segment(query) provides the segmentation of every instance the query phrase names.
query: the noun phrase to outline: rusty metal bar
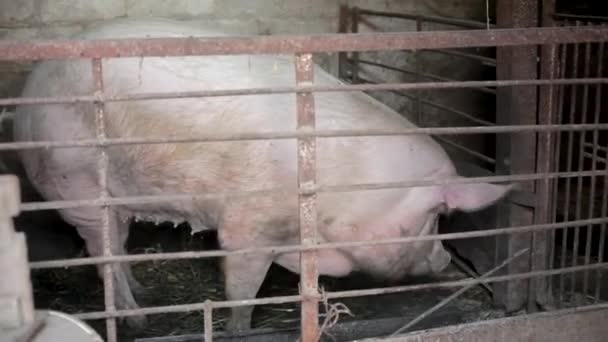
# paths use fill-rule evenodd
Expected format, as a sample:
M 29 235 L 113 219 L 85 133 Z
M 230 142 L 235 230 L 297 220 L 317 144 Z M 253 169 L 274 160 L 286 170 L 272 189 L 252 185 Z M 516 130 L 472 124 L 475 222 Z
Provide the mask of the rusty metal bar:
M 608 217 L 598 218 L 578 221 L 510 227 L 506 228 L 490 228 L 483 230 L 478 230 L 454 233 L 438 234 L 413 237 L 407 237 L 388 239 L 329 243 L 321 243 L 309 246 L 294 245 L 278 246 L 271 246 L 256 248 L 247 248 L 230 251 L 220 250 L 143 254 L 115 255 L 111 257 L 93 257 L 31 262 L 29 266 L 33 269 L 82 266 L 109 263 L 138 262 L 160 260 L 196 259 L 202 258 L 221 257 L 232 255 L 254 254 L 259 253 L 272 254 L 295 253 L 304 251 L 343 248 L 364 247 L 375 245 L 399 244 L 426 241 L 466 239 L 501 235 L 518 234 L 538 231 L 559 229 L 569 226 L 579 226 L 591 224 L 603 224 L 608 223 Z
M 355 7 L 357 9 L 358 9 L 361 15 L 395 18 L 420 21 L 421 22 L 437 23 L 442 24 L 457 26 L 467 28 L 482 29 L 486 29 L 487 27 L 486 23 L 470 20 L 449 18 L 433 16 L 428 16 L 415 14 L 403 13 L 399 13 L 380 11 L 359 8 Z M 494 25 L 490 25 L 490 27 L 495 27 Z
M 525 279 L 536 277 L 547 277 L 562 272 L 572 273 L 587 270 L 599 270 L 608 268 L 608 262 L 551 270 L 519 273 L 515 274 L 474 279 L 469 278 L 461 280 L 439 282 L 360 290 L 355 290 L 331 292 L 325 292 L 326 298 L 330 299 L 347 298 L 369 296 L 430 289 L 460 287 L 465 286 Z M 78 313 L 72 314 L 77 318 L 85 320 L 100 319 L 108 317 L 125 317 L 139 315 L 161 314 L 204 310 L 206 303 L 195 303 L 191 304 L 172 305 L 123 310 L 118 310 L 111 312 L 100 311 L 98 312 Z M 244 306 L 278 304 L 300 302 L 303 298 L 299 295 L 293 295 L 291 296 L 281 296 L 255 299 L 215 302 L 211 302 L 211 306 L 215 309 L 230 308 Z
M 506 125 L 490 127 L 480 126 L 410 128 L 406 129 L 342 130 L 330 130 L 287 132 L 255 133 L 211 134 L 204 136 L 178 137 L 172 136 L 164 138 L 108 138 L 102 141 L 94 139 L 85 139 L 61 141 L 39 141 L 0 143 L 0 151 L 5 150 L 33 149 L 38 148 L 63 148 L 86 147 L 146 144 L 208 142 L 231 141 L 289 139 L 311 137 L 323 138 L 332 137 L 394 136 L 403 135 L 448 135 L 481 134 L 541 132 L 549 132 L 595 130 L 608 130 L 608 124 L 569 124 L 565 125 Z
M 319 297 L 318 286 L 318 272 L 316 251 L 310 250 L 300 254 L 300 291 L 303 297 L 301 305 L 301 338 L 303 342 L 312 342 L 317 340 L 319 332 L 318 317 L 319 319 L 318 306 Z M 298 189 L 309 189 L 316 186 L 316 139 L 312 137 L 298 138 L 298 162 Z M 317 194 L 313 192 L 308 194 L 300 193 L 298 197 L 299 208 L 300 243 L 304 246 L 316 245 L 317 239 L 317 211 L 316 206 Z M 297 130 L 302 131 L 315 130 L 315 104 L 313 94 L 309 92 L 297 93 Z M 314 66 L 312 54 L 307 53 L 296 55 L 296 81 L 298 85 L 311 85 L 314 81 Z
M 352 51 L 379 51 L 454 48 L 528 45 L 605 41 L 608 33 L 608 27 L 552 27 L 550 28 L 532 28 L 419 32 L 363 33 L 353 34 L 329 34 L 298 36 L 281 36 L 217 37 L 159 38 L 148 38 L 105 40 L 0 40 L 0 60 L 38 60 L 72 58 L 102 58 L 117 57 L 209 55 L 313 53 L 319 52 L 326 53 Z
M 272 94 L 288 94 L 302 92 L 335 92 L 358 91 L 401 90 L 423 90 L 491 87 L 530 86 L 539 86 L 557 84 L 581 84 L 608 83 L 608 78 L 592 78 L 586 79 L 580 78 L 578 79 L 536 80 L 513 80 L 477 81 L 429 82 L 407 83 L 356 84 L 333 86 L 303 86 L 236 89 L 232 90 L 216 90 L 164 93 L 147 93 L 106 96 L 78 96 L 15 98 L 0 99 L 0 105 L 6 106 L 24 104 L 50 104 L 104 101 L 105 102 L 120 102 L 138 100 L 175 99 L 201 97 L 215 97 Z
M 103 264 L 104 305 L 108 311 L 113 311 L 116 309 L 115 304 L 114 281 L 112 268 L 113 264 Z M 98 178 L 100 193 L 99 199 L 103 201 L 109 198 L 108 186 L 107 181 L 109 161 L 105 148 L 99 148 L 98 171 Z M 108 205 L 102 205 L 100 212 L 101 220 L 103 257 L 112 257 L 111 245 L 112 245 L 110 229 L 110 213 Z M 105 124 L 105 102 L 97 102 L 95 105 L 95 125 L 97 138 L 101 143 L 106 139 Z M 92 62 L 93 79 L 95 92 L 100 95 L 104 93 L 103 74 L 103 67 L 102 60 L 95 58 Z M 107 338 L 109 342 L 117 342 L 117 335 L 116 322 L 115 318 L 106 318 Z
M 233 197 L 238 196 L 243 197 L 266 196 L 291 193 L 288 189 L 280 188 L 260 189 L 262 190 L 240 191 L 229 191 L 207 194 L 148 195 L 115 197 L 105 199 L 65 200 L 53 201 L 31 202 L 21 203 L 20 211 L 49 210 L 97 206 L 104 205 L 111 206 L 141 204 L 148 204 L 168 202 L 219 199 L 225 197 Z M 409 181 L 382 183 L 367 183 L 347 185 L 314 186 L 294 192 L 294 194 L 326 193 L 333 192 L 346 192 L 406 188 L 425 186 L 455 184 L 467 184 L 483 182 L 495 183 L 502 182 L 515 182 L 530 181 L 548 178 L 569 178 L 581 176 L 586 177 L 595 176 L 603 176 L 607 169 L 579 172 L 564 172 L 520 174 L 500 176 L 478 177 Z

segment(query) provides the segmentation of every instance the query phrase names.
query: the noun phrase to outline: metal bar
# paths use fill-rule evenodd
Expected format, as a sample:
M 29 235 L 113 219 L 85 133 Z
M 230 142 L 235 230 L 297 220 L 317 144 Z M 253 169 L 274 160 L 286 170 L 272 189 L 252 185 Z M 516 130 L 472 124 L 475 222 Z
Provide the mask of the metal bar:
M 561 124 L 563 119 L 564 99 L 566 91 L 565 86 L 561 85 L 558 89 L 559 93 L 558 97 L 557 112 L 557 116 L 556 123 Z M 552 212 L 551 216 L 555 222 L 557 222 L 558 202 L 557 200 L 559 195 L 559 187 L 560 179 L 555 179 L 553 190 L 554 195 L 552 201 Z M 567 50 L 567 44 L 562 44 L 560 48 L 560 56 L 559 69 L 560 78 L 564 78 L 566 74 Z M 562 132 L 557 132 L 556 143 L 556 153 L 554 166 L 554 170 L 560 171 L 561 148 L 562 144 Z M 554 240 L 553 245 L 553 256 L 551 259 L 551 268 L 556 268 L 555 249 L 556 243 Z M 565 258 L 562 248 L 561 259 Z M 553 279 L 551 279 L 551 283 L 553 284 Z M 567 219 L 563 220 L 567 222 Z
M 483 182 L 491 183 L 532 181 L 547 178 L 569 178 L 583 176 L 587 177 L 594 176 L 603 176 L 607 169 L 579 172 L 564 172 L 521 174 L 499 176 L 459 178 L 428 180 L 409 181 L 382 183 L 365 183 L 346 185 L 312 186 L 308 188 L 290 191 L 284 188 L 274 188 L 245 191 L 229 191 L 207 194 L 150 195 L 114 197 L 105 199 L 65 200 L 21 203 L 20 211 L 51 210 L 87 207 L 104 205 L 111 206 L 142 204 L 215 199 L 238 196 L 243 197 L 268 196 L 276 195 L 321 193 L 362 191 L 416 187 L 425 186 L 455 184 L 467 184 Z
M 455 149 L 459 150 L 468 154 L 473 157 L 486 162 L 492 165 L 496 163 L 496 160 L 492 158 L 488 157 L 483 154 L 468 148 L 462 145 L 445 138 L 441 137 L 436 137 L 437 140 L 441 141 L 454 148 Z
M 392 337 L 404 332 L 433 313 L 475 286 L 477 285 L 468 285 L 455 292 L 424 312 L 414 319 L 391 334 L 389 337 Z M 527 248 L 519 251 L 479 277 L 479 279 L 483 279 L 487 278 L 519 257 L 528 251 Z
M 489 277 L 482 279 L 469 279 L 391 287 L 377 288 L 373 289 L 327 292 L 325 294 L 328 299 L 348 298 L 379 295 L 412 291 L 442 288 L 448 288 L 499 282 L 527 279 L 534 277 L 547 277 L 562 272 L 570 273 L 596 269 L 600 270 L 608 267 L 608 262 L 558 269 L 529 272 L 500 276 Z M 204 309 L 205 303 L 194 303 L 190 304 L 173 305 L 124 310 L 118 310 L 110 312 L 103 311 L 82 313 L 74 313 L 73 315 L 77 318 L 85 320 L 100 319 L 108 317 L 125 317 L 139 315 L 144 315 L 161 314 L 182 312 L 199 311 Z M 230 308 L 244 306 L 278 304 L 300 302 L 303 298 L 299 295 L 293 295 L 291 296 L 281 296 L 255 299 L 230 301 L 212 302 L 212 307 L 215 309 Z
M 255 88 L 227 90 L 216 90 L 164 93 L 145 93 L 110 96 L 74 96 L 52 97 L 8 98 L 0 100 L 2 106 L 25 104 L 48 104 L 94 102 L 98 101 L 109 102 L 119 102 L 139 100 L 174 99 L 204 97 L 238 96 L 247 95 L 280 94 L 288 94 L 302 92 L 336 92 L 359 91 L 400 90 L 419 90 L 491 87 L 530 86 L 534 85 L 539 86 L 557 84 L 581 84 L 608 83 L 608 78 L 593 78 L 585 79 L 538 80 L 512 80 L 478 81 L 429 82 L 407 83 L 354 84 L 333 86 L 305 86 L 283 87 Z
M 358 62 L 359 58 L 359 51 L 353 51 L 351 57 L 350 61 L 351 69 L 351 83 L 359 83 L 359 66 Z M 351 16 L 351 34 L 357 34 L 359 29 L 359 21 L 360 17 L 358 8 L 355 7 L 350 10 Z
M 584 155 L 587 158 L 592 159 L 592 163 L 601 163 L 605 164 L 608 163 L 608 159 L 604 157 L 600 157 L 591 153 L 587 152 L 585 152 Z M 590 190 L 595 191 L 595 190 L 592 186 Z M 592 178 L 592 182 L 594 183 L 595 182 Z
M 503 174 L 529 173 L 535 171 L 537 146 L 537 135 L 516 134 L 496 136 L 496 173 Z M 496 105 L 496 124 L 538 124 L 537 114 L 538 108 L 537 87 L 497 88 Z M 516 47 L 497 47 L 496 52 L 497 67 L 496 72 L 496 79 L 526 79 L 535 80 L 539 78 L 538 71 L 538 46 L 518 46 Z M 496 0 L 497 25 L 504 27 L 538 27 L 538 2 L 526 0 Z M 529 290 L 534 284 L 534 279 L 527 281 L 515 281 L 497 285 L 494 291 L 494 303 L 504 306 L 507 312 L 517 311 L 525 308 L 528 303 Z M 496 213 L 497 226 L 509 226 L 516 222 L 520 224 L 534 224 L 534 208 L 519 205 L 511 201 L 502 201 L 492 208 Z M 497 264 L 523 248 L 533 252 L 534 237 L 529 233 L 515 236 L 502 236 L 496 239 L 495 258 L 494 263 Z M 511 273 L 530 270 L 530 263 L 522 261 L 509 264 L 500 272 Z M 523 192 L 534 193 L 535 182 L 526 182 L 519 185 Z
M 598 152 L 608 153 L 608 147 L 604 146 L 594 145 L 593 143 L 585 142 L 584 145 L 584 147 L 593 149 L 594 150 Z M 603 55 L 603 49 L 602 47 L 600 51 L 602 52 Z M 601 90 L 601 86 L 599 86 L 600 92 Z M 601 97 L 601 92 L 600 94 L 600 99 Z M 599 107 L 601 108 L 601 104 Z M 599 123 L 599 122 L 600 121 L 596 122 Z M 597 99 L 596 102 L 598 101 Z
M 319 332 L 318 320 L 319 316 L 318 309 L 319 294 L 318 289 L 318 272 L 316 251 L 312 250 L 300 253 L 300 289 L 303 299 L 301 305 L 301 338 L 303 342 L 310 342 L 317 341 Z M 298 169 L 298 189 L 306 189 L 316 186 L 316 141 L 314 137 L 298 138 L 298 157 L 297 161 Z M 304 246 L 316 245 L 317 240 L 317 211 L 316 207 L 317 193 L 300 193 L 298 197 L 299 208 L 300 243 Z M 313 93 L 297 93 L 297 129 L 300 131 L 315 130 L 315 105 Z M 296 82 L 300 85 L 311 85 L 314 81 L 314 66 L 312 54 L 301 54 L 296 56 Z
M 414 100 L 412 103 L 412 112 L 415 113 L 417 121 L 417 125 L 422 126 L 423 124 L 423 120 L 421 100 L 421 91 L 417 90 L 413 92 Z M 415 69 L 414 74 L 414 82 L 416 83 L 420 82 L 421 70 L 421 64 L 420 55 L 417 49 L 413 51 L 414 61 L 414 65 Z M 422 23 L 420 18 L 416 18 L 416 32 L 422 32 Z
M 357 8 L 360 12 L 361 15 L 406 19 L 419 21 L 422 22 L 426 22 L 443 24 L 463 27 L 466 28 L 473 28 L 486 29 L 487 27 L 486 23 L 471 20 L 448 18 L 405 13 L 399 13 L 380 11 L 365 9 Z M 493 24 L 489 27 L 495 27 Z
M 145 138 L 141 137 L 127 138 L 108 138 L 103 141 L 92 139 L 69 140 L 63 141 L 38 141 L 22 142 L 0 143 L 0 150 L 15 150 L 43 148 L 65 148 L 111 146 L 122 145 L 179 143 L 208 142 L 258 140 L 289 139 L 311 137 L 323 138 L 332 137 L 356 137 L 379 136 L 420 135 L 452 135 L 475 134 L 487 134 L 539 132 L 547 132 L 595 130 L 608 130 L 608 124 L 568 124 L 566 125 L 506 125 L 490 127 L 482 126 L 409 128 L 405 129 L 341 130 L 329 130 L 290 132 L 251 133 L 217 134 L 209 134 L 205 136 L 179 137 L 172 136 L 165 138 Z
M 604 252 L 606 236 L 606 224 L 602 224 L 600 227 L 598 254 L 598 260 L 603 261 L 604 259 Z M 605 216 L 608 214 L 608 175 L 604 175 L 604 184 L 602 198 L 601 214 Z M 595 119 L 599 122 L 601 115 L 601 99 L 602 87 L 598 85 L 596 89 Z M 602 279 L 603 275 L 597 271 L 596 276 L 595 301 L 596 303 L 600 301 Z M 603 70 L 605 43 L 600 43 L 600 49 L 598 52 L 598 61 L 600 70 Z M 598 132 L 594 130 L 594 149 L 598 148 L 599 141 Z M 608 152 L 608 147 L 606 147 L 604 151 Z M 594 155 L 598 154 L 595 150 Z M 594 168 L 597 165 L 593 164 Z
M 114 281 L 112 264 L 103 264 L 104 304 L 107 310 L 112 311 L 116 309 L 115 304 Z M 102 201 L 106 200 L 109 196 L 107 181 L 107 176 L 109 163 L 107 153 L 103 147 L 99 149 L 98 170 L 98 178 L 100 193 L 99 199 Z M 110 214 L 108 205 L 102 205 L 100 212 L 101 220 L 103 257 L 112 257 L 111 245 L 112 245 L 110 229 Z M 98 101 L 95 105 L 95 126 L 97 139 L 102 142 L 106 139 L 105 126 L 105 103 Z M 103 76 L 103 67 L 101 59 L 92 59 L 92 68 L 95 92 L 101 95 L 104 91 Z M 107 338 L 109 342 L 117 342 L 117 337 L 116 322 L 115 318 L 106 318 Z
M 606 165 L 608 165 L 608 156 L 603 158 L 598 156 L 599 134 L 598 130 L 594 130 L 592 136 L 592 144 L 591 167 L 592 171 L 597 170 L 597 166 L 598 162 L 602 162 Z M 600 121 L 601 95 L 601 86 L 597 86 L 595 94 L 595 107 L 593 123 L 598 124 Z M 588 213 L 587 217 L 592 217 L 595 207 L 596 177 L 591 177 L 590 192 L 590 200 Z M 593 226 L 587 226 L 588 235 L 587 235 L 585 259 L 585 264 L 590 262 L 591 243 L 593 230 Z M 599 44 L 597 53 L 598 59 L 596 74 L 601 76 L 603 73 L 603 66 L 604 46 L 603 44 Z M 588 286 L 589 276 L 588 271 L 584 273 L 583 293 L 586 295 L 588 292 Z M 588 147 L 587 143 L 583 141 L 583 147 Z M 588 157 L 587 152 L 584 157 Z
M 579 151 L 578 170 L 584 170 L 584 164 L 585 160 L 584 151 L 584 145 L 587 136 L 586 132 L 579 132 Z M 587 113 L 589 107 L 588 105 L 589 89 L 588 85 L 583 85 L 583 98 L 581 118 L 581 123 L 587 123 L 588 114 Z M 582 217 L 582 211 L 583 177 L 578 177 L 576 212 L 575 217 Z M 584 75 L 590 75 L 591 51 L 591 44 L 587 43 L 585 46 Z M 590 257 L 591 239 L 592 228 L 587 226 L 587 236 L 584 253 L 585 255 L 585 262 L 587 263 Z M 580 237 L 580 229 L 575 228 L 575 251 L 574 255 L 578 255 L 578 245 Z M 583 275 L 583 294 L 586 295 L 588 288 L 588 273 Z M 589 197 L 589 207 L 592 208 L 593 204 L 593 198 Z M 576 257 L 574 260 L 576 266 Z
M 587 21 L 594 21 L 596 20 L 601 21 L 608 22 L 608 16 L 596 16 L 584 15 L 580 15 L 561 13 L 555 13 L 555 18 L 560 19 L 582 20 Z
M 554 253 L 554 231 L 542 234 L 532 233 L 532 239 L 531 262 L 530 267 L 532 271 L 551 267 Z M 551 199 L 555 194 L 550 191 L 554 188 L 550 179 L 543 179 L 538 185 L 536 192 L 536 198 L 534 218 L 534 223 L 551 223 Z M 553 133 L 547 133 L 538 135 L 537 156 L 537 172 L 551 172 L 554 165 L 555 148 L 554 150 L 555 137 Z M 541 87 L 539 97 L 539 124 L 551 124 L 556 123 L 556 86 Z M 529 288 L 528 307 L 529 311 L 536 311 L 537 304 L 544 305 L 550 302 L 551 292 L 551 279 L 536 279 Z M 557 68 L 557 45 L 542 46 L 541 55 L 541 78 L 547 78 L 552 79 L 556 78 Z
M 583 177 L 578 177 L 577 181 L 576 192 L 575 218 L 581 218 L 582 203 L 583 181 Z M 583 85 L 581 123 L 587 123 L 588 100 L 589 90 L 587 85 Z M 583 171 L 584 167 L 584 159 L 583 146 L 586 136 L 585 132 L 579 132 L 579 149 L 580 147 L 577 170 Z M 573 266 L 577 265 L 579 249 L 580 230 L 578 227 L 574 229 Z M 584 67 L 583 71 L 585 75 L 589 75 L 590 71 L 591 46 L 588 42 L 584 48 L 585 54 Z M 572 293 L 574 294 L 576 288 L 575 283 L 576 280 L 573 276 L 571 280 Z
M 207 300 L 203 303 L 204 325 L 204 342 L 212 342 L 213 338 L 213 315 L 212 317 L 213 309 L 213 302 L 209 300 Z
M 475 117 L 470 114 L 454 109 L 448 107 L 422 98 L 421 103 L 451 113 L 461 116 L 473 122 L 477 123 L 481 125 L 489 126 L 493 126 L 494 123 L 484 120 Z M 395 90 L 389 90 L 396 94 L 407 98 L 411 100 L 415 100 L 415 97 L 411 95 Z M 372 84 L 377 84 L 379 83 L 360 77 L 358 78 L 365 83 Z
M 496 67 L 496 60 L 493 58 L 483 56 L 469 53 L 463 52 L 447 49 L 437 49 L 431 50 L 425 49 L 421 49 L 420 52 L 431 52 L 448 55 L 461 57 L 478 61 L 483 65 L 486 65 L 492 67 Z
M 110 257 L 93 257 L 31 262 L 29 266 L 33 269 L 38 269 L 81 266 L 108 263 L 138 262 L 160 260 L 197 259 L 202 258 L 223 257 L 231 255 L 257 254 L 274 254 L 295 253 L 304 251 L 330 249 L 342 248 L 365 247 L 376 245 L 400 244 L 425 241 L 443 241 L 484 237 L 501 235 L 518 234 L 538 231 L 559 229 L 569 226 L 580 226 L 590 224 L 604 224 L 608 222 L 608 217 L 592 219 L 557 223 L 520 226 L 516 226 L 505 228 L 490 228 L 483 230 L 478 230 L 454 233 L 438 234 L 413 237 L 407 237 L 388 239 L 343 242 L 327 243 L 322 243 L 312 246 L 291 245 L 281 246 L 271 246 L 256 248 L 248 248 L 229 251 L 222 250 L 143 254 L 117 255 Z
M 572 171 L 572 165 L 573 143 L 574 137 L 573 132 L 568 132 L 567 137 L 567 144 L 566 167 L 566 171 Z M 577 102 L 576 91 L 577 90 L 575 86 L 571 86 L 570 93 L 570 98 L 569 123 L 571 124 L 575 122 L 576 103 Z M 569 200 L 571 192 L 571 179 L 566 179 L 565 189 L 564 216 L 568 220 L 570 213 L 570 202 Z M 575 43 L 573 49 L 572 77 L 578 77 L 578 63 L 579 45 Z M 563 232 L 562 243 L 562 258 L 561 263 L 564 267 L 566 264 L 567 248 L 567 234 L 569 229 L 565 228 Z M 560 302 L 563 301 L 566 288 L 565 281 L 565 276 L 560 276 Z M 572 258 L 577 258 L 574 254 Z
M 384 64 L 371 61 L 367 60 L 363 60 L 359 59 L 357 63 L 364 64 L 374 66 L 382 68 L 389 70 L 400 72 L 406 74 L 415 76 L 414 81 L 417 84 L 419 77 L 423 77 L 429 79 L 438 81 L 451 82 L 464 82 L 450 78 L 428 73 L 422 73 L 417 69 L 419 69 L 418 62 L 415 62 L 416 71 L 395 67 Z M 495 90 L 490 88 L 484 87 L 471 87 L 472 90 L 476 90 L 481 91 L 486 93 L 495 94 L 496 92 Z M 419 58 L 418 51 L 414 52 L 415 58 Z
M 338 33 L 344 34 L 348 32 L 350 16 L 350 12 L 349 7 L 345 4 L 340 4 L 339 10 L 338 27 Z M 347 54 L 344 52 L 338 52 L 338 77 L 341 79 L 345 79 L 347 74 L 346 66 L 347 62 Z
M 328 34 L 297 36 L 206 37 L 168 38 L 147 38 L 104 40 L 0 40 L 0 60 L 38 60 L 72 58 L 101 58 L 118 57 L 211 55 L 258 54 L 288 54 L 299 53 L 367 51 L 405 50 L 528 45 L 605 41 L 608 33 L 608 27 L 554 27 L 550 28 L 523 28 L 511 29 L 409 32 L 364 33 L 352 34 Z

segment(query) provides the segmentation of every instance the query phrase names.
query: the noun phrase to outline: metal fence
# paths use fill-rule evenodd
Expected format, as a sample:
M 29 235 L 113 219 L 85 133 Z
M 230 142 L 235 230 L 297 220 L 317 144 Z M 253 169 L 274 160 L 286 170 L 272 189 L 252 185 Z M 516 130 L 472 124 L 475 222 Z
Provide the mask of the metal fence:
M 21 204 L 21 211 L 95 206 L 103 208 L 104 256 L 30 263 L 33 269 L 104 264 L 105 311 L 76 314 L 81 319 L 106 319 L 108 341 L 116 341 L 116 318 L 135 315 L 203 310 L 205 342 L 213 340 L 212 321 L 214 309 L 301 301 L 301 341 L 316 341 L 320 333 L 318 308 L 321 297 L 317 283 L 318 273 L 315 252 L 321 249 L 430 241 L 526 233 L 539 233 L 572 227 L 601 226 L 603 238 L 607 221 L 605 196 L 600 216 L 585 216 L 577 205 L 575 219 L 556 222 L 546 219 L 523 225 L 476 231 L 385 240 L 319 244 L 314 239 L 317 226 L 316 197 L 317 193 L 399 188 L 455 183 L 536 181 L 539 191 L 548 191 L 554 180 L 590 178 L 597 187 L 600 177 L 606 177 L 605 159 L 596 156 L 607 149 L 598 144 L 598 132 L 608 130 L 608 123 L 600 123 L 599 119 L 563 123 L 547 120 L 532 124 L 499 124 L 491 126 L 420 128 L 397 130 L 375 130 L 325 131 L 315 130 L 314 92 L 380 90 L 418 91 L 432 89 L 496 87 L 498 92 L 501 88 L 536 87 L 540 89 L 563 89 L 564 85 L 601 89 L 608 79 L 600 72 L 594 76 L 586 71 L 583 76 L 548 73 L 537 79 L 505 79 L 490 81 L 458 81 L 448 80 L 391 84 L 358 84 L 326 87 L 314 86 L 312 57 L 314 53 L 393 50 L 447 49 L 473 47 L 527 47 L 545 45 L 553 52 L 566 44 L 585 44 L 600 42 L 602 54 L 608 35 L 608 28 L 601 26 L 565 26 L 545 28 L 522 28 L 400 33 L 374 33 L 216 38 L 182 38 L 105 40 L 0 41 L 0 60 L 33 60 L 75 58 L 90 58 L 93 68 L 96 92 L 88 96 L 53 98 L 12 98 L 0 100 L 0 105 L 93 102 L 96 107 L 97 139 L 65 141 L 12 142 L 0 144 L 0 150 L 34 149 L 39 148 L 103 147 L 128 144 L 279 139 L 298 139 L 298 192 L 300 207 L 300 244 L 228 251 L 213 251 L 126 255 L 111 255 L 108 208 L 121 205 L 182 201 L 231 195 L 227 193 L 202 195 L 196 194 L 181 194 L 166 196 L 144 196 L 112 197 L 107 188 L 108 156 L 102 151 L 99 161 L 99 183 L 103 189 L 97 199 L 26 203 Z M 576 132 L 582 137 L 593 135 L 592 143 L 581 143 L 588 148 L 581 158 L 593 158 L 593 167 L 586 171 L 569 169 L 554 171 L 551 164 L 537 172 L 473 178 L 456 181 L 426 181 L 340 186 L 319 186 L 315 184 L 315 137 L 385 136 L 415 134 L 449 135 L 487 133 L 535 133 L 542 139 L 539 148 L 552 155 L 554 144 L 549 137 Z M 111 264 L 125 262 L 213 257 L 261 252 L 270 253 L 301 252 L 301 291 L 299 295 L 235 301 L 217 301 L 126 310 L 116 309 Z M 156 138 L 111 138 L 106 136 L 104 124 L 104 104 L 108 102 L 147 99 L 274 94 L 297 93 L 297 132 L 258 133 Z M 296 59 L 296 86 L 290 87 L 203 91 L 172 94 L 141 94 L 105 95 L 102 79 L 104 58 L 238 54 L 263 54 L 294 54 Z M 463 287 L 477 284 L 557 276 L 563 279 L 564 275 L 576 272 L 598 272 L 608 265 L 601 257 L 595 264 L 586 258 L 584 264 L 561 264 L 559 268 L 545 269 L 532 268 L 527 272 L 454 281 L 372 289 L 323 293 L 324 298 L 331 299 L 382 294 L 442 287 Z M 250 195 L 271 194 L 285 189 L 263 189 Z M 594 303 L 599 303 L 598 288 Z

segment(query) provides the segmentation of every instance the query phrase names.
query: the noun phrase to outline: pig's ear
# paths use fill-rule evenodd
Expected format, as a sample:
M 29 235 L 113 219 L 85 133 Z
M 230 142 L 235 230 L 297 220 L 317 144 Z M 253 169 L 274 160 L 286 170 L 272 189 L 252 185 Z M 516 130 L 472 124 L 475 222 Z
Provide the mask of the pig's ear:
M 472 183 L 470 184 L 449 184 L 445 186 L 443 194 L 445 203 L 450 210 L 459 210 L 469 212 L 480 210 L 492 205 L 503 197 L 514 188 L 514 185 L 500 185 L 485 183 Z

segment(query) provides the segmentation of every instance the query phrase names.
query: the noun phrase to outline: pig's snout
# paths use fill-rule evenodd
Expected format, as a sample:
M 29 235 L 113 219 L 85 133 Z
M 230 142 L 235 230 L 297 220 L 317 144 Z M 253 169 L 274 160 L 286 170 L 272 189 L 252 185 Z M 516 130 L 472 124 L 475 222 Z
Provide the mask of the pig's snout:
M 444 248 L 440 241 L 434 244 L 433 249 L 431 253 L 427 258 L 427 262 L 429 263 L 431 271 L 434 273 L 438 273 L 444 270 L 448 266 L 451 261 L 451 255 Z
M 411 275 L 425 275 L 430 273 L 434 273 L 436 274 L 444 270 L 448 266 L 451 261 L 451 256 L 444 248 L 441 242 L 437 241 L 433 246 L 430 252 L 423 258 L 414 264 L 411 270 Z

